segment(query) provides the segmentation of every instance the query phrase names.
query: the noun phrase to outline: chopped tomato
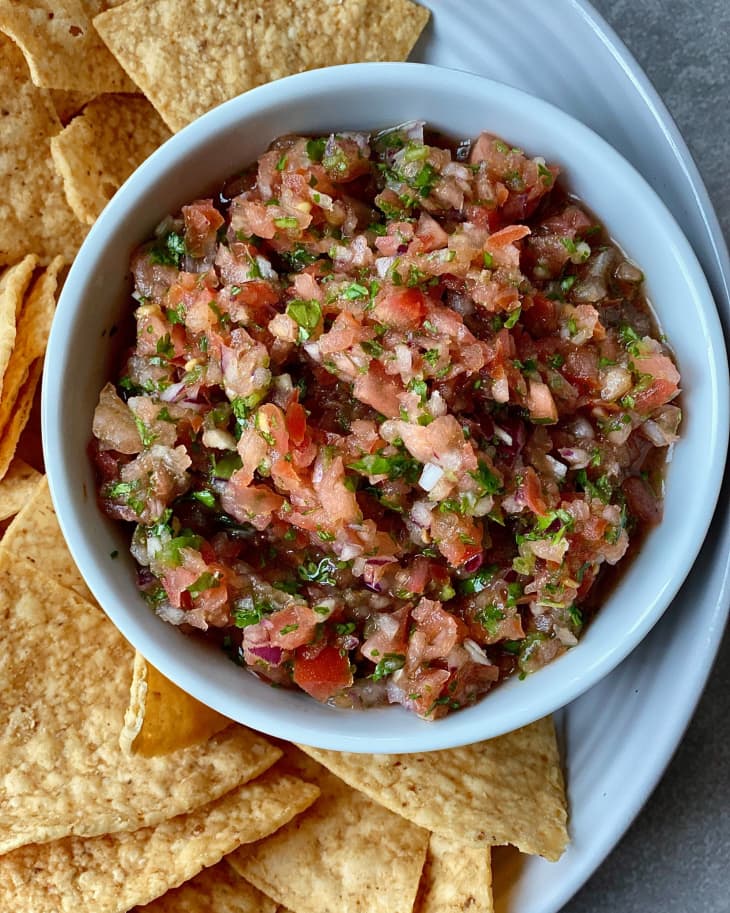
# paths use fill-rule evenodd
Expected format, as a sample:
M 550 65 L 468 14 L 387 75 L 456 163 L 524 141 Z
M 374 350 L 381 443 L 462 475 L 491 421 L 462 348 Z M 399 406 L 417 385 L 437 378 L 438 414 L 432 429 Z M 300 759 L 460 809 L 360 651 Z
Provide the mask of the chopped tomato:
M 297 651 L 294 661 L 293 680 L 303 690 L 319 701 L 326 701 L 340 691 L 352 685 L 353 676 L 348 657 L 344 655 L 335 646 L 325 646 L 315 652 L 312 648 L 304 647 Z

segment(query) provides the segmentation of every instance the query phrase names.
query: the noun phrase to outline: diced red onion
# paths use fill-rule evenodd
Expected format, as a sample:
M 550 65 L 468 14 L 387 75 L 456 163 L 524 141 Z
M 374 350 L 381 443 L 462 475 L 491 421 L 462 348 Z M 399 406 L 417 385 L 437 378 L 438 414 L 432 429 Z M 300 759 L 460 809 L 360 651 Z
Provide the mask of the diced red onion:
M 512 446 L 513 442 L 513 437 L 507 431 L 500 427 L 495 424 L 494 427 L 494 435 L 500 439 L 504 443 L 508 446 Z
M 175 402 L 185 397 L 181 395 L 186 389 L 186 385 L 184 381 L 181 381 L 173 384 L 161 391 L 159 395 L 161 400 L 165 402 Z
M 360 642 L 356 636 L 352 635 L 346 635 L 341 639 L 342 648 L 347 651 L 351 651 L 355 649 L 359 646 Z
M 483 562 L 484 558 L 483 553 L 480 553 L 469 559 L 464 565 L 464 570 L 468 573 L 473 573 L 477 571 L 481 566 Z
M 492 665 L 488 658 L 476 642 L 469 638 L 466 638 L 463 645 L 465 649 L 469 654 L 470 658 L 477 664 L 487 666 Z
M 374 262 L 375 268 L 377 273 L 380 278 L 385 278 L 388 271 L 397 258 L 392 256 L 390 257 L 378 257 Z
M 559 448 L 558 453 L 570 466 L 577 469 L 588 467 L 591 457 L 587 450 L 580 448 Z
M 248 647 L 249 652 L 273 666 L 277 666 L 281 663 L 283 655 L 283 650 L 279 647 L 267 645 Z
M 546 460 L 550 465 L 557 477 L 561 479 L 565 478 L 567 471 L 567 466 L 554 458 L 548 454 L 546 456 Z
M 424 501 L 416 501 L 412 506 L 410 514 L 413 521 L 420 527 L 425 528 L 431 525 L 431 512 L 435 505 L 429 503 Z

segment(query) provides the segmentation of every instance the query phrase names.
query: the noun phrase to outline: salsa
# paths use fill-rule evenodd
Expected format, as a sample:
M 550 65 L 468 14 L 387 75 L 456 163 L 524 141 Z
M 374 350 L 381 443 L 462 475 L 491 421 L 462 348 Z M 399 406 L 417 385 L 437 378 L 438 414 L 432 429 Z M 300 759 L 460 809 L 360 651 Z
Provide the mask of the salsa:
M 319 701 L 354 708 L 397 702 L 429 721 L 475 702 L 506 676 L 530 674 L 577 644 L 599 589 L 645 530 L 661 519 L 662 467 L 680 426 L 679 375 L 642 292 L 643 273 L 620 251 L 590 213 L 561 187 L 558 168 L 490 134 L 455 146 L 413 122 L 372 135 L 348 132 L 319 137 L 286 136 L 209 198 L 196 200 L 165 220 L 132 257 L 135 335 L 115 382 L 103 387 L 93 421 L 92 450 L 101 507 L 109 516 L 135 525 L 130 539 L 142 595 L 164 621 L 215 640 L 236 663 L 276 686 L 300 688 Z

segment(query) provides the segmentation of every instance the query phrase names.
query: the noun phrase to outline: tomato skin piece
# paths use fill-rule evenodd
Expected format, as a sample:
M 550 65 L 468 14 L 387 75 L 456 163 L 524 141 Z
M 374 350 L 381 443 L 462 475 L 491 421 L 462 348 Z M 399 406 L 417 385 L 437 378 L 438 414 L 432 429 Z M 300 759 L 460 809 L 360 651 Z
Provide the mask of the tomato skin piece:
M 343 688 L 352 685 L 353 681 L 352 673 L 347 655 L 343 656 L 338 648 L 331 646 L 326 646 L 313 656 L 311 647 L 305 647 L 297 650 L 294 661 L 293 680 L 300 688 L 319 701 L 325 701 Z
M 426 312 L 425 299 L 422 291 L 418 288 L 391 287 L 380 292 L 377 297 L 373 314 L 377 320 L 389 326 L 404 330 L 413 329 L 420 326 Z

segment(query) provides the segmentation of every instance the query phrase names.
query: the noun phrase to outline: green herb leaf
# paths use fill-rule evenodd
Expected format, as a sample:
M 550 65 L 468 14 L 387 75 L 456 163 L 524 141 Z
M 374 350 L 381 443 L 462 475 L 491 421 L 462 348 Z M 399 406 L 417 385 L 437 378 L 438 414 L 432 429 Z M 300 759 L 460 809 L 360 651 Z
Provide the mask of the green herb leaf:
M 313 299 L 309 300 L 296 299 L 289 302 L 286 309 L 286 313 L 299 325 L 299 342 L 306 342 L 311 336 L 312 332 L 316 329 L 320 322 L 322 315 L 321 308 L 319 302 Z
M 310 160 L 317 163 L 322 161 L 327 140 L 324 136 L 319 138 L 311 139 L 306 143 L 306 151 Z
M 386 653 L 381 660 L 379 660 L 371 677 L 374 681 L 378 681 L 383 678 L 402 668 L 405 664 L 405 655 L 396 653 Z
M 150 262 L 154 264 L 173 266 L 179 268 L 182 260 L 187 252 L 183 236 L 176 232 L 171 232 L 156 241 L 155 245 L 149 250 L 148 255 Z
M 498 565 L 491 565 L 482 567 L 472 575 L 459 581 L 459 592 L 463 595 L 472 595 L 483 591 L 494 577 L 498 570 Z

